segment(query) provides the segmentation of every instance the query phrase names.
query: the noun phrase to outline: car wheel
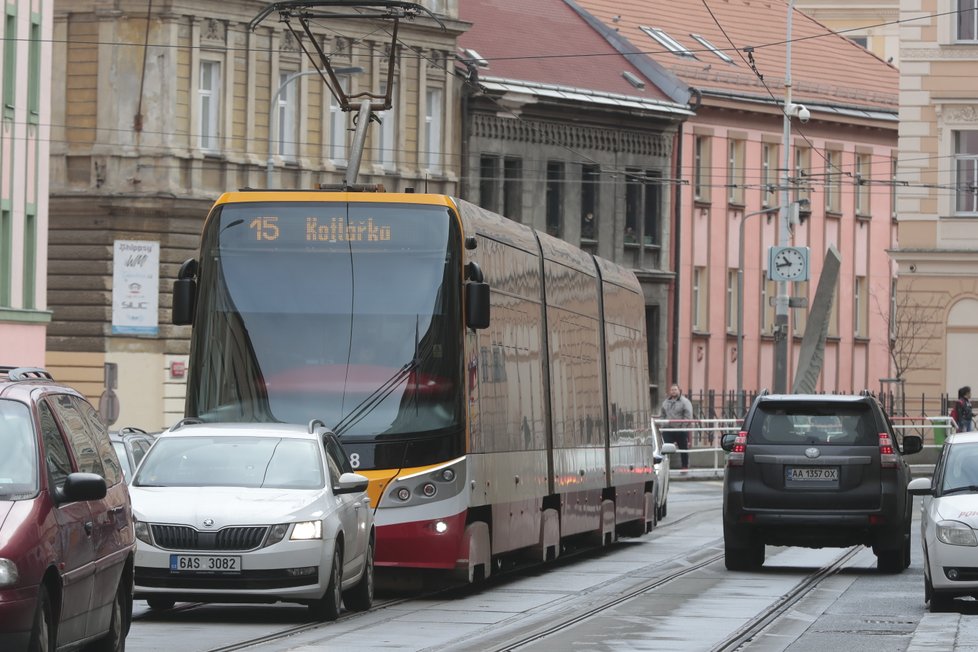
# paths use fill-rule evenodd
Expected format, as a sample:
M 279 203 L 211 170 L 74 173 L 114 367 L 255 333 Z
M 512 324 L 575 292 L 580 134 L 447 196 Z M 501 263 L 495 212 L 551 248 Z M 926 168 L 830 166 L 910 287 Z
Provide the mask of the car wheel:
M 50 599 L 46 588 L 42 585 L 38 592 L 38 599 L 30 639 L 28 645 L 29 652 L 53 652 L 56 639 L 56 627 L 54 623 Z
M 911 564 L 912 538 L 910 528 L 910 522 L 909 519 L 905 534 L 904 543 L 904 569 L 909 568 Z
M 364 565 L 362 576 L 358 584 L 348 591 L 343 593 L 343 602 L 347 609 L 354 611 L 366 611 L 370 609 L 372 605 L 374 596 L 374 556 L 373 543 L 369 541 L 366 552 L 366 559 Z
M 886 573 L 901 573 L 906 567 L 905 562 L 906 552 L 905 547 L 902 543 L 899 547 L 895 549 L 880 550 L 876 553 L 877 559 L 877 568 L 879 572 Z
M 660 508 L 658 516 L 658 520 L 662 520 L 666 518 L 667 512 L 667 500 L 664 500 Z
M 107 634 L 87 647 L 88 652 L 124 652 L 127 627 L 126 614 L 130 612 L 128 605 L 129 598 L 124 576 L 120 582 L 113 601 L 110 626 Z
M 742 539 L 725 536 L 724 549 L 724 559 L 726 569 L 732 571 L 743 571 L 756 569 L 763 565 L 765 554 L 765 545 L 760 542 L 754 542 L 748 538 Z
M 335 621 L 339 616 L 342 597 L 341 591 L 342 579 L 342 554 L 338 545 L 334 550 L 328 586 L 324 596 L 310 605 L 310 613 L 313 618 L 320 621 Z
M 175 604 L 175 600 L 158 597 L 152 597 L 147 599 L 148 606 L 153 610 L 165 610 L 172 609 Z
M 941 613 L 951 610 L 953 606 L 953 597 L 938 592 L 934 592 L 932 588 L 932 590 L 929 602 L 929 611 L 932 613 Z

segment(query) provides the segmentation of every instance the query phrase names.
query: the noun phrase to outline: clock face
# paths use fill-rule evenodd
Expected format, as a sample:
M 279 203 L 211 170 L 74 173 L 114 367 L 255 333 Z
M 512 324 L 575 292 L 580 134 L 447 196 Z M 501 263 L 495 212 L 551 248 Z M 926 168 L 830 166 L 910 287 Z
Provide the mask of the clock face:
M 794 248 L 783 248 L 776 253 L 773 260 L 773 264 L 778 277 L 788 280 L 798 279 L 805 275 L 806 267 L 804 254 L 800 249 Z

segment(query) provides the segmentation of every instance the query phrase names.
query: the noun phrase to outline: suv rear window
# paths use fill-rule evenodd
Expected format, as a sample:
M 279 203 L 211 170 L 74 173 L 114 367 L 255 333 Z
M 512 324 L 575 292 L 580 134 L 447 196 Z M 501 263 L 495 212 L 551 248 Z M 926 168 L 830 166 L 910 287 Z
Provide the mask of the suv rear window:
M 759 403 L 750 423 L 748 434 L 751 443 L 812 445 L 859 445 L 878 446 L 878 435 L 871 407 L 863 403 L 825 403 L 801 402 L 797 403 L 783 402 Z

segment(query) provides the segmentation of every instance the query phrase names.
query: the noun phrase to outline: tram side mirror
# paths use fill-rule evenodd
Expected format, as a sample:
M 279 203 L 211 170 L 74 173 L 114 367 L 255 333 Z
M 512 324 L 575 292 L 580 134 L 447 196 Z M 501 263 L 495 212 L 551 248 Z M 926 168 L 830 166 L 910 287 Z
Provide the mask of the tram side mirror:
M 471 281 L 466 283 L 466 303 L 465 310 L 467 327 L 474 329 L 484 329 L 488 327 L 490 322 L 490 288 L 488 283 Z
M 194 311 L 196 300 L 196 284 L 197 260 L 190 259 L 184 262 L 180 269 L 177 280 L 173 284 L 172 324 L 177 325 L 189 325 L 193 323 Z

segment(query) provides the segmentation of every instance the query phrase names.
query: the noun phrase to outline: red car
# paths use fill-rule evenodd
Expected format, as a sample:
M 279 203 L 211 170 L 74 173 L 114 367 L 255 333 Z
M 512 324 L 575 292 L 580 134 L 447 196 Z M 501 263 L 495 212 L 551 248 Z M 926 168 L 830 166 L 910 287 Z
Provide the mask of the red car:
M 97 412 L 79 392 L 54 382 L 50 374 L 41 369 L 0 367 L 0 650 L 45 652 L 86 643 L 91 650 L 122 652 L 131 619 L 135 540 L 130 501 L 121 466 Z

